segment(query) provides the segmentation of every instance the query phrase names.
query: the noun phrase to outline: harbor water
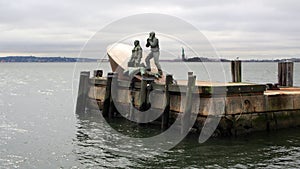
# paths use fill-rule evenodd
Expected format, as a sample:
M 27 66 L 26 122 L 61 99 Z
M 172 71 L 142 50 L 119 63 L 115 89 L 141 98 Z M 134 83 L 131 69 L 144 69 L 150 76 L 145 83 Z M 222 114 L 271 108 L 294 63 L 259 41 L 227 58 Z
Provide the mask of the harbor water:
M 103 69 L 105 74 L 110 71 L 109 63 L 103 63 L 0 63 L 0 169 L 9 168 L 109 168 L 117 167 L 122 168 L 257 168 L 300 168 L 300 128 L 286 129 L 269 132 L 259 132 L 244 136 L 227 138 L 213 138 L 202 144 L 198 143 L 198 136 L 190 135 L 173 148 L 163 153 L 150 152 L 141 146 L 142 151 L 138 154 L 133 151 L 128 151 L 128 147 L 138 144 L 130 141 L 124 145 L 117 145 L 118 139 L 108 133 L 104 128 L 111 127 L 124 134 L 134 137 L 146 137 L 156 135 L 160 130 L 150 126 L 138 126 L 125 120 L 117 119 L 110 122 L 110 126 L 104 125 L 98 112 L 92 112 L 88 115 L 79 117 L 74 111 L 77 95 L 79 72 L 85 70 L 92 71 L 98 69 Z M 197 63 L 163 62 L 162 65 L 165 71 L 174 75 L 175 79 L 187 79 L 187 71 L 193 71 L 197 76 L 197 80 L 220 81 L 225 80 L 230 82 L 230 63 Z M 247 82 L 264 83 L 277 83 L 277 63 L 242 63 L 242 79 Z M 300 86 L 300 75 L 295 72 L 300 72 L 300 63 L 294 63 L 294 86 Z M 221 66 L 223 71 L 214 71 Z

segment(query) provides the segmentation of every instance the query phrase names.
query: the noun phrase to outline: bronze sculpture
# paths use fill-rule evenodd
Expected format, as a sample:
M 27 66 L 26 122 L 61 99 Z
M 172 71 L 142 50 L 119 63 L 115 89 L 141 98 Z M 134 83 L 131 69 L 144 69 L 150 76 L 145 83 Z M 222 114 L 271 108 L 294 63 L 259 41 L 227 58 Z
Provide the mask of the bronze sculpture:
M 159 48 L 159 41 L 155 36 L 155 32 L 150 32 L 149 37 L 147 40 L 146 48 L 147 47 L 151 47 L 151 51 L 148 55 L 145 60 L 146 64 L 146 67 L 147 71 L 151 71 L 150 60 L 151 59 L 153 58 L 154 60 L 154 62 L 158 70 L 159 75 L 162 75 L 163 73 L 161 67 L 159 63 L 159 57 L 160 53 Z

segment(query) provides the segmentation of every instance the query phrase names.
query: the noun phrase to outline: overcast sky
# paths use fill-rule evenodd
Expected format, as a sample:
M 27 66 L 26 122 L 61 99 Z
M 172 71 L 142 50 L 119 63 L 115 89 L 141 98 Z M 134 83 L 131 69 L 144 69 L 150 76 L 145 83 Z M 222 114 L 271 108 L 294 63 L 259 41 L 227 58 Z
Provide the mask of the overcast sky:
M 77 57 L 80 50 L 88 40 L 100 30 L 115 21 L 127 16 L 145 13 L 157 13 L 166 14 L 177 17 L 195 26 L 212 44 L 222 58 L 234 58 L 237 56 L 248 59 L 255 58 L 279 58 L 300 57 L 300 1 L 294 0 L 251 0 L 247 1 L 243 0 L 214 0 L 196 1 L 186 0 L 145 1 L 139 0 L 106 1 L 94 0 L 87 1 L 81 0 L 65 0 L 61 1 L 55 0 L 0 0 L 0 56 L 17 55 L 54 56 L 58 56 Z M 98 46 L 104 50 L 107 46 Z M 146 24 L 152 22 L 145 20 Z

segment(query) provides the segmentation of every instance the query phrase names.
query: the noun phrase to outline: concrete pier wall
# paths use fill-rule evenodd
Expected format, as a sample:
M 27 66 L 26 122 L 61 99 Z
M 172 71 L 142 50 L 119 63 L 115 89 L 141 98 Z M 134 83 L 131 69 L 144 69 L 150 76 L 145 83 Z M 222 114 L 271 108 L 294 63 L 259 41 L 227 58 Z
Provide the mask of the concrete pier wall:
M 208 115 L 217 115 L 222 117 L 216 131 L 216 135 L 237 135 L 247 133 L 254 131 L 273 130 L 291 127 L 300 126 L 300 88 L 288 89 L 283 88 L 279 90 L 266 90 L 265 85 L 247 84 L 240 84 L 232 83 L 224 85 L 226 92 L 219 95 L 211 93 L 221 86 L 215 85 L 202 85 L 197 81 L 196 88 L 193 94 L 194 98 L 198 98 L 192 105 L 192 113 L 196 113 L 198 116 L 194 127 L 200 132 Z M 139 108 L 140 86 L 140 82 L 135 82 L 131 91 L 128 86 L 128 83 L 118 80 L 118 90 L 114 91 L 118 97 L 114 100 L 119 107 L 124 111 L 129 113 L 132 94 L 134 98 L 134 107 Z M 102 110 L 103 106 L 103 102 L 106 90 L 106 77 L 90 78 L 90 86 L 88 94 L 88 104 L 89 108 Z M 186 90 L 187 85 L 172 85 L 169 87 L 170 93 L 170 123 L 185 110 Z M 148 98 L 152 108 L 157 110 L 153 112 L 163 113 L 166 101 L 164 95 L 164 84 L 154 84 Z

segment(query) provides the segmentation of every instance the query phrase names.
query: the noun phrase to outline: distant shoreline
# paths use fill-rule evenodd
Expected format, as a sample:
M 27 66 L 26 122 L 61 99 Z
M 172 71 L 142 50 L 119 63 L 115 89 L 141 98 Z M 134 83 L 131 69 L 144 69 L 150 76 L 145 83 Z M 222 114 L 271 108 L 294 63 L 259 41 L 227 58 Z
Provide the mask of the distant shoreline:
M 44 57 L 26 56 L 9 56 L 5 57 L 0 57 L 0 63 L 7 63 L 12 62 L 23 63 L 28 62 L 35 63 L 47 63 L 51 62 L 56 63 L 62 63 L 79 62 L 95 62 L 99 61 L 99 59 L 81 58 L 62 57 Z
M 25 56 L 7 56 L 5 57 L 0 57 L 0 63 L 27 63 L 25 62 L 34 63 L 63 63 L 82 62 L 109 62 L 108 59 L 101 59 L 81 58 L 61 57 L 45 57 Z M 194 60 L 184 60 L 184 61 L 180 59 L 168 60 L 160 60 L 160 62 L 229 62 L 233 60 L 225 59 L 214 59 L 202 57 Z M 275 60 L 269 59 L 260 59 L 262 60 L 257 59 L 243 60 L 241 59 L 242 62 L 281 62 L 285 61 L 300 62 L 300 58 L 293 58 L 289 59 L 273 59 Z

